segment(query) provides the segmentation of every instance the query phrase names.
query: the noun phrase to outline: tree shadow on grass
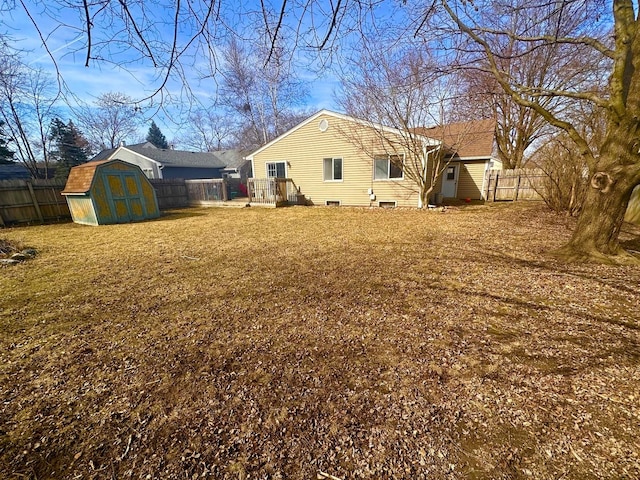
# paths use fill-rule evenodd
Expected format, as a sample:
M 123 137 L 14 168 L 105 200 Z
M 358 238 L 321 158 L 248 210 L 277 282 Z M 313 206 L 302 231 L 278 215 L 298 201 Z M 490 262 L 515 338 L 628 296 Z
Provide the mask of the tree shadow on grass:
M 179 210 L 181 211 L 165 211 L 161 212 L 161 216 L 153 221 L 169 221 L 178 220 L 186 218 L 201 217 L 206 215 L 205 213 L 201 213 L 194 211 L 185 211 Z

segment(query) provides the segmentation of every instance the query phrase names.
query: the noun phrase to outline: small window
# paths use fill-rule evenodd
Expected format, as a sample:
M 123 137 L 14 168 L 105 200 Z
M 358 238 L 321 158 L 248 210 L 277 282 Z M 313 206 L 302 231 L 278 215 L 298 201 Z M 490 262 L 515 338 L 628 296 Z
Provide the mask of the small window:
M 451 166 L 447 167 L 446 175 L 446 179 L 449 180 L 455 180 L 455 168 L 454 166 Z
M 342 203 L 338 200 L 327 200 L 325 203 L 326 206 L 340 206 L 340 203 Z
M 380 201 L 378 205 L 383 208 L 394 208 L 397 206 L 397 202 L 395 201 Z
M 374 158 L 374 179 L 378 180 L 399 179 L 403 179 L 403 172 L 402 168 L 404 159 L 404 155 L 388 155 L 376 155 Z
M 282 162 L 270 162 L 266 164 L 267 170 L 267 177 L 272 178 L 286 178 L 286 164 L 283 160 Z
M 323 175 L 324 181 L 343 181 L 343 163 L 342 158 L 325 158 L 323 161 Z

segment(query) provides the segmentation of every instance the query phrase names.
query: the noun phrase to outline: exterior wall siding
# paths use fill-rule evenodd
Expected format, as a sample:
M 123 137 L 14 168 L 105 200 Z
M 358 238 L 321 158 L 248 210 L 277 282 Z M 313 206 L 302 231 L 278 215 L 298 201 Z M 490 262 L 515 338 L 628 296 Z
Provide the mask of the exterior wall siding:
M 129 150 L 123 149 L 119 149 L 109 158 L 114 159 L 118 159 L 134 165 L 138 165 L 149 178 L 164 178 L 159 168 L 158 164 Z M 151 171 L 151 174 L 147 173 Z
M 466 163 L 462 162 L 459 174 L 457 194 L 457 198 L 461 199 L 468 198 L 477 200 L 482 198 L 482 190 L 486 166 L 487 162 L 483 161 L 479 162 L 472 162 Z
M 373 155 L 390 152 L 390 145 L 385 145 L 378 134 L 370 127 L 327 114 L 323 114 L 253 155 L 254 178 L 267 178 L 267 162 L 286 162 L 286 178 L 291 178 L 310 203 L 323 206 L 328 202 L 337 202 L 345 206 L 377 206 L 381 202 L 395 202 L 397 206 L 417 207 L 418 203 L 418 188 L 410 179 L 375 180 Z M 459 168 L 456 198 L 482 199 L 482 190 L 486 166 L 489 159 L 477 159 L 467 160 L 463 158 L 453 161 Z M 343 181 L 324 181 L 323 158 L 343 158 Z M 432 195 L 442 191 L 441 177 L 437 182 Z M 319 124 L 325 120 L 329 123 L 326 131 L 320 131 Z M 375 194 L 375 200 L 370 200 L 369 189 Z M 393 133 L 388 133 L 387 137 L 393 137 Z
M 418 197 L 414 183 L 407 179 L 389 180 L 374 180 L 372 154 L 384 154 L 390 147 L 384 145 L 377 134 L 367 126 L 353 123 L 330 115 L 322 115 L 255 155 L 253 161 L 255 178 L 267 178 L 267 163 L 283 161 L 287 164 L 286 174 L 313 205 L 321 205 L 336 201 L 345 206 L 376 206 L 381 202 L 395 202 L 399 206 L 418 206 Z M 343 181 L 324 181 L 323 158 L 343 158 Z M 328 121 L 328 128 L 324 132 L 319 129 L 319 123 L 323 120 Z M 375 194 L 375 200 L 370 200 L 369 189 Z
M 221 172 L 222 168 L 204 168 L 193 167 L 195 168 L 187 167 L 173 167 L 165 166 L 162 170 L 162 178 L 167 179 L 201 179 L 222 178 Z

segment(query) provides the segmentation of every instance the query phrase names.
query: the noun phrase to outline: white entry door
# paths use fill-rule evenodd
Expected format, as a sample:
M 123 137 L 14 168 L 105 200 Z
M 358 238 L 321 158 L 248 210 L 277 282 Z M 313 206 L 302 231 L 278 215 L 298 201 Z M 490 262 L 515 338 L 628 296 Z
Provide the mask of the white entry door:
M 441 191 L 442 195 L 446 198 L 455 198 L 457 194 L 457 188 L 459 169 L 460 164 L 456 163 L 452 163 L 447 166 L 443 174 L 442 183 L 442 187 Z

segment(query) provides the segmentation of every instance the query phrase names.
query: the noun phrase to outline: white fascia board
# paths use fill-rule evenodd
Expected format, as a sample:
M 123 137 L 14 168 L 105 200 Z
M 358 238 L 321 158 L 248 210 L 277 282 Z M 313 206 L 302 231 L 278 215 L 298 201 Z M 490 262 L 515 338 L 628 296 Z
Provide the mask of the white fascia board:
M 265 145 L 244 158 L 252 161 L 252 169 L 254 156 L 260 153 L 266 149 L 322 116 L 325 115 L 355 123 L 382 131 L 386 133 L 390 133 L 401 136 L 406 133 L 398 129 L 367 121 L 325 109 L 316 113 Z M 441 142 L 432 138 L 420 135 L 415 135 L 419 138 L 421 138 L 426 145 L 439 145 Z

